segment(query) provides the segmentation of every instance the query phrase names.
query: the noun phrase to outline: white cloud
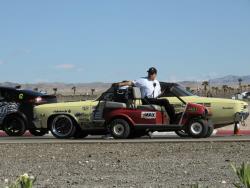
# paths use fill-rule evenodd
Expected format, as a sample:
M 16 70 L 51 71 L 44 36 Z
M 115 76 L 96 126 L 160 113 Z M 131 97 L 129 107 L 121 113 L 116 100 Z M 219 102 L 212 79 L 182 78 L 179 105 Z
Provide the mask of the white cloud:
M 81 72 L 85 69 L 82 68 L 77 68 L 77 72 Z
M 74 69 L 76 66 L 73 64 L 59 64 L 55 66 L 56 68 L 61 69 Z
M 0 65 L 4 64 L 4 63 L 1 59 L 0 61 Z

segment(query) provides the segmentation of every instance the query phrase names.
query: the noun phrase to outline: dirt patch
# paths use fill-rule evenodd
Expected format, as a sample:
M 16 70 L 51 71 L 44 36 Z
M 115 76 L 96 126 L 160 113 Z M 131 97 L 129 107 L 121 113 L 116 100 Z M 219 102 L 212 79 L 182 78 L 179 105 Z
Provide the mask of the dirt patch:
M 38 177 L 36 187 L 56 187 L 60 188 L 69 187 L 169 187 L 186 186 L 190 184 L 197 183 L 201 185 L 213 187 L 233 187 L 231 184 L 237 180 L 230 166 L 231 162 L 239 164 L 244 161 L 248 161 L 250 157 L 250 150 L 249 143 L 176 143 L 118 144 L 11 144 L 1 145 L 0 152 L 0 175 L 2 183 L 5 178 L 14 179 L 19 175 L 27 172 Z M 226 184 L 221 183 L 225 180 Z

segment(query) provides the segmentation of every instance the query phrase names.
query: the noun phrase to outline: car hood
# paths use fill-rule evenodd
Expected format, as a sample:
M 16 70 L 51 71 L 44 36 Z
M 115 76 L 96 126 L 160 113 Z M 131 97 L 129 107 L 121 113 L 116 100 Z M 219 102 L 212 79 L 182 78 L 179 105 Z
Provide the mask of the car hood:
M 201 97 L 197 96 L 187 96 L 185 97 L 181 97 L 184 101 L 192 103 L 221 103 L 234 104 L 238 104 L 247 105 L 249 104 L 243 101 L 230 99 L 218 98 Z M 180 102 L 178 101 L 180 100 L 175 97 L 169 97 L 167 98 L 171 100 L 169 101 L 174 103 L 176 102 Z
M 97 104 L 97 102 L 92 100 L 89 100 L 87 101 L 70 102 L 56 103 L 48 104 L 40 105 L 36 107 L 36 109 L 47 108 L 59 108 L 72 107 L 87 106 L 93 105 Z

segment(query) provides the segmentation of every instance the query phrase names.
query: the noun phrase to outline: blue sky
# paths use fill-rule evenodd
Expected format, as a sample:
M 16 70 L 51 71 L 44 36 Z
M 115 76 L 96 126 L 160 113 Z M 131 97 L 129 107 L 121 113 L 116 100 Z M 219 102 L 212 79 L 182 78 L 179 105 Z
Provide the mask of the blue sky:
M 72 0 L 42 0 L 38 1 L 30 0 L 0 0 L 0 82 L 7 81 L 12 81 L 24 83 L 45 82 L 91 82 L 95 81 L 112 82 L 127 79 L 133 79 L 145 75 L 148 68 L 153 65 L 159 69 L 159 79 L 164 81 L 191 80 L 202 80 L 231 74 L 240 75 L 250 75 L 250 0 L 141 0 Z

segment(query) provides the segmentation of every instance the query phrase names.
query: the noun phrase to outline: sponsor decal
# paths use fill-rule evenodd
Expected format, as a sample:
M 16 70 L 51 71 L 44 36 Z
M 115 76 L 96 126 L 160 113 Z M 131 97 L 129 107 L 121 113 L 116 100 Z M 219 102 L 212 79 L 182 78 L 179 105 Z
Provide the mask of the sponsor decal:
M 71 110 L 56 110 L 54 111 L 52 112 L 54 113 L 71 113 Z
M 82 107 L 83 110 L 86 111 L 90 109 L 87 105 L 86 107 Z
M 224 107 L 221 109 L 226 110 L 231 110 L 235 108 L 231 107 Z
M 190 107 L 186 110 L 189 112 L 195 112 L 199 110 L 195 107 Z
M 209 108 L 210 107 L 212 106 L 211 103 L 196 103 L 202 105 Z
M 75 114 L 76 117 L 83 116 L 85 114 L 83 113 L 79 113 L 79 112 Z
M 156 119 L 156 112 L 142 112 L 141 114 L 141 118 L 144 119 Z

